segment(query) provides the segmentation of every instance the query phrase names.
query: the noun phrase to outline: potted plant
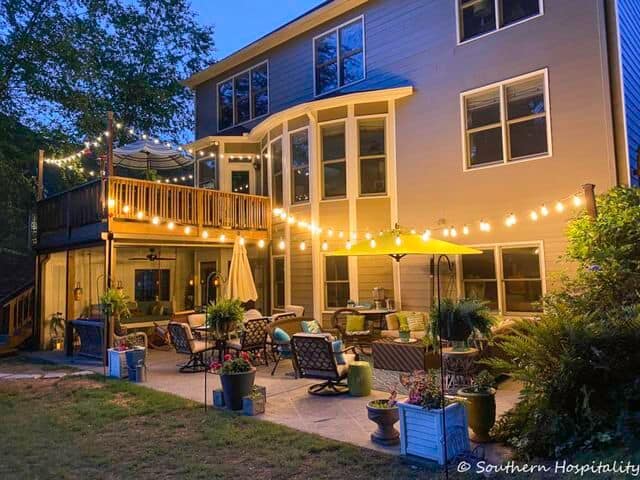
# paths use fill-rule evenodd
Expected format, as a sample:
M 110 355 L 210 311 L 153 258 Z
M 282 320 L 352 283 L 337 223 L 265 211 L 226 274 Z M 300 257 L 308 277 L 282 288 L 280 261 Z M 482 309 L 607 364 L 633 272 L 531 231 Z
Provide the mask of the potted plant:
M 442 465 L 461 453 L 469 450 L 469 441 L 466 414 L 465 410 L 457 398 L 443 396 L 439 377 L 436 373 L 420 371 L 416 371 L 411 374 L 401 374 L 401 383 L 409 390 L 409 397 L 406 402 L 398 402 L 401 436 L 400 434 L 401 454 L 406 455 L 413 455 L 437 461 Z M 443 440 L 446 436 L 448 442 L 446 456 Z M 443 414 L 445 418 L 446 432 L 443 428 Z
M 250 416 L 254 416 L 265 412 L 266 401 L 265 388 L 254 385 L 251 390 L 248 396 L 243 397 L 243 410 L 244 414 Z
M 63 342 L 65 327 L 65 320 L 62 312 L 57 312 L 52 314 L 49 320 L 49 328 L 51 335 L 51 348 L 54 350 L 62 350 L 63 346 Z
M 399 328 L 399 337 L 402 342 L 409 342 L 411 337 L 410 336 L 410 329 L 408 325 L 404 324 L 401 324 Z
M 490 437 L 489 432 L 493 426 L 496 420 L 495 385 L 495 377 L 486 370 L 482 370 L 473 380 L 471 386 L 462 388 L 457 392 L 458 396 L 462 397 L 466 400 L 465 405 L 468 416 L 469 425 L 473 432 L 472 440 L 479 443 L 490 442 Z
M 239 356 L 234 358 L 229 354 L 225 354 L 223 363 L 216 362 L 212 363 L 211 368 L 212 373 L 219 374 L 223 390 L 225 406 L 232 410 L 242 410 L 243 406 L 243 398 L 251 393 L 254 384 L 256 368 L 251 363 L 249 356 L 246 352 L 240 352 Z
M 236 299 L 224 299 L 215 303 L 211 303 L 207 308 L 207 324 L 210 328 L 214 329 L 217 337 L 221 338 L 228 333 L 242 327 L 244 315 L 244 310 L 240 301 Z
M 472 333 L 476 332 L 484 336 L 489 336 L 491 332 L 491 326 L 495 323 L 495 319 L 491 314 L 486 302 L 482 302 L 475 299 L 462 299 L 455 301 L 451 299 L 443 299 L 440 303 L 440 308 L 435 304 L 432 308 L 430 313 L 431 319 L 431 336 L 434 340 L 440 336 L 444 339 L 456 343 L 463 343 L 467 341 Z
M 373 400 L 367 403 L 368 418 L 372 421 L 377 424 L 377 430 L 371 434 L 371 440 L 375 443 L 386 446 L 395 445 L 400 442 L 400 433 L 394 428 L 394 424 L 399 421 L 399 416 L 396 398 L 397 392 L 394 390 L 388 399 Z

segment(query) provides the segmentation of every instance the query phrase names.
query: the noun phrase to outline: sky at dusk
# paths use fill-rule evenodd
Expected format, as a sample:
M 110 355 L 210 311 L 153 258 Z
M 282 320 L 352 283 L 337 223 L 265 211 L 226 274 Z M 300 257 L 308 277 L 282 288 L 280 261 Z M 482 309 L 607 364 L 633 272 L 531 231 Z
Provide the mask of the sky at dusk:
M 214 38 L 216 45 L 215 58 L 221 59 L 282 25 L 321 3 L 323 0 L 192 0 L 192 7 L 198 15 L 197 21 L 202 24 L 214 26 Z

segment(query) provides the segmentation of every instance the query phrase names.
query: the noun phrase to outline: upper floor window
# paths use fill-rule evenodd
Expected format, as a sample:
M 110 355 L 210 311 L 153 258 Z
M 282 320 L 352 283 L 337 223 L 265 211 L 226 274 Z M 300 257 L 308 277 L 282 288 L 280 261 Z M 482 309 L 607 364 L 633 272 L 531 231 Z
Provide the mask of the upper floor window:
M 218 84 L 218 130 L 223 130 L 267 114 L 269 101 L 268 90 L 268 63 L 264 62 Z
M 358 143 L 360 182 L 360 195 L 377 195 L 386 193 L 386 157 L 385 134 L 385 118 L 378 118 L 366 119 L 358 121 Z
M 538 15 L 543 12 L 542 0 L 457 0 L 459 15 L 459 41 L 462 42 L 508 26 Z
M 540 156 L 548 155 L 551 151 L 549 139 L 550 124 L 547 111 L 548 97 L 547 76 L 546 71 L 507 81 L 467 93 L 463 95 L 463 117 L 465 121 L 465 158 L 466 169 L 494 164 L 498 164 Z
M 315 94 L 321 95 L 358 81 L 364 78 L 365 74 L 364 41 L 364 26 L 363 17 L 359 18 L 314 38 Z
M 308 133 L 306 127 L 305 129 L 295 132 L 290 135 L 291 169 L 291 204 L 300 203 L 309 201 L 309 156 Z
M 537 312 L 541 310 L 540 302 L 543 292 L 540 258 L 540 249 L 537 245 L 530 246 L 501 246 L 493 248 L 482 249 L 482 255 L 470 255 L 462 257 L 462 293 L 464 297 L 486 301 L 491 309 L 505 313 L 518 313 Z
M 274 207 L 283 207 L 283 183 L 282 148 L 282 139 L 280 138 L 271 143 L 271 155 L 272 189 L 272 195 Z
M 342 198 L 346 196 L 346 162 L 345 139 L 345 122 L 341 122 L 333 124 L 320 126 L 321 138 L 322 185 L 323 190 L 322 194 L 324 199 L 337 198 Z

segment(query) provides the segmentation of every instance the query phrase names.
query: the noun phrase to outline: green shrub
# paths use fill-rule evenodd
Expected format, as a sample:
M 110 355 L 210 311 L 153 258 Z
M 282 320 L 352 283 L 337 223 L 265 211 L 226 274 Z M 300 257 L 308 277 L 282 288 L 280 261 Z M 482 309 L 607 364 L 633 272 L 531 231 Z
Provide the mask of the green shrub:
M 525 319 L 517 321 L 512 332 L 498 339 L 504 356 L 486 362 L 493 368 L 510 374 L 524 383 L 521 399 L 496 425 L 494 432 L 497 438 L 510 444 L 523 456 L 559 456 L 578 449 L 602 447 L 608 444 L 631 441 L 640 431 L 635 423 L 640 402 L 640 190 L 619 187 L 598 198 L 599 216 L 595 221 L 583 213 L 571 223 L 568 230 L 569 244 L 566 257 L 577 264 L 576 275 L 563 281 L 563 289 L 544 298 L 544 312 L 539 319 Z

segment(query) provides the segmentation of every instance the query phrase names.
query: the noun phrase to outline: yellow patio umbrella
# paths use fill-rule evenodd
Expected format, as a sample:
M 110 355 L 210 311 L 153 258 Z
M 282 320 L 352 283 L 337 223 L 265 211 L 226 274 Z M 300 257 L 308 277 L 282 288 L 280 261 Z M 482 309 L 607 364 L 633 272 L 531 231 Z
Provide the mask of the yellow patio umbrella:
M 370 239 L 362 240 L 352 245 L 335 251 L 327 252 L 328 256 L 363 256 L 386 255 L 399 262 L 405 255 L 453 255 L 482 254 L 480 250 L 449 242 L 432 238 L 430 236 L 405 232 L 397 226 L 392 230 L 376 235 L 372 235 Z
M 433 255 L 438 257 L 434 267 L 437 281 L 438 317 L 438 331 L 440 370 L 442 397 L 442 416 L 443 432 L 446 432 L 446 421 L 444 412 L 445 406 L 445 392 L 440 315 L 440 261 L 445 258 L 450 270 L 452 265 L 447 255 L 458 255 L 481 254 L 480 250 L 433 238 L 428 234 L 407 233 L 396 224 L 395 228 L 390 231 L 384 232 L 353 244 L 349 242 L 345 248 L 328 252 L 328 256 L 375 256 L 384 255 L 389 256 L 398 262 L 406 255 Z M 445 474 L 448 479 L 448 464 L 447 441 L 446 433 L 443 437 L 443 443 L 445 455 Z

